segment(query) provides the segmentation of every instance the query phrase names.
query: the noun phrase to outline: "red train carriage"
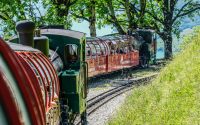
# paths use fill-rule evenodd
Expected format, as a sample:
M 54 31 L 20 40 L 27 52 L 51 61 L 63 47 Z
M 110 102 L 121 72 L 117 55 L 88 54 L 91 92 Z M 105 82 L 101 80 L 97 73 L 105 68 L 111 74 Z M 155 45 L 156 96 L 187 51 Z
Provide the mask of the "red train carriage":
M 135 41 L 133 37 L 126 35 L 120 35 L 118 36 L 111 36 L 95 38 L 88 38 L 87 41 L 86 49 L 87 57 L 87 61 L 89 65 L 89 77 L 91 77 L 97 75 L 103 74 L 118 70 L 125 68 L 129 68 L 131 67 L 138 66 L 139 64 L 139 53 L 137 49 L 136 51 L 134 44 L 135 46 Z
M 49 59 L 39 51 L 30 47 L 25 46 L 11 43 L 6 43 L 0 38 L 0 78 L 1 82 L 0 87 L 0 114 L 4 116 L 0 118 L 3 119 L 1 123 L 10 124 L 27 124 L 25 125 L 32 124 L 43 125 L 47 123 L 54 124 L 59 124 L 59 107 L 58 103 L 59 85 L 59 81 L 55 70 Z

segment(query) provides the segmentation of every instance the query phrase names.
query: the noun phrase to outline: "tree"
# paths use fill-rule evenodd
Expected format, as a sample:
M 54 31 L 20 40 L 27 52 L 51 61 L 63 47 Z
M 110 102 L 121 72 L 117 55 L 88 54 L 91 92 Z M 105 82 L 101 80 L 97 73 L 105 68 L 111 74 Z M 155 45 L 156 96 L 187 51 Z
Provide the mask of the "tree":
M 15 28 L 16 22 L 20 21 L 21 20 L 30 20 L 36 23 L 36 26 L 52 24 L 64 24 L 66 28 L 70 28 L 71 26 L 71 20 L 68 16 L 68 12 L 70 7 L 75 4 L 77 0 L 4 0 L 0 2 L 0 22 L 1 29 L 3 33 L 4 38 L 8 39 L 15 34 L 16 34 Z M 41 12 L 41 10 L 45 10 L 46 11 L 45 13 Z M 37 7 L 41 5 L 41 8 Z M 39 2 L 43 2 L 39 4 L 38 5 Z
M 181 23 L 181 19 L 186 16 L 193 17 L 195 13 L 198 13 L 198 11 L 200 8 L 200 3 L 199 1 L 191 0 L 183 0 L 185 1 L 179 0 L 149 0 L 148 8 L 146 12 L 146 20 L 148 20 L 148 23 L 145 25 L 148 25 L 156 31 L 164 42 L 165 52 L 165 58 L 167 59 L 171 59 L 172 57 L 172 43 L 173 39 L 172 37 L 172 33 L 178 34 L 179 29 L 178 31 L 179 26 Z
M 146 7 L 146 0 L 116 0 L 118 1 L 112 0 L 102 0 L 102 4 L 101 8 L 105 8 L 102 10 L 105 10 L 104 15 L 100 18 L 103 18 L 105 23 L 108 24 L 113 24 L 113 25 L 117 30 L 120 34 L 126 34 L 127 29 L 133 30 L 139 27 L 142 27 L 144 22 L 143 20 L 144 14 Z
M 76 4 L 78 0 L 53 0 L 52 4 L 56 6 L 55 7 L 54 9 L 56 9 L 58 16 L 63 17 L 61 16 L 66 16 L 67 17 L 69 13 L 70 7 L 75 4 Z
M 37 23 L 37 22 L 41 22 L 36 20 L 39 20 L 37 19 L 38 15 L 36 15 L 37 12 L 35 11 L 39 11 L 36 5 L 36 3 L 39 1 L 37 0 L 3 0 L 4 1 L 0 2 L 0 25 L 4 34 L 4 38 L 8 38 L 14 34 L 16 34 L 15 27 L 16 22 L 22 20 L 27 20 L 25 19 L 31 20 Z
M 71 9 L 70 14 L 73 16 L 74 20 L 84 20 L 88 22 L 89 22 L 90 36 L 92 37 L 96 37 L 96 12 L 97 14 L 96 9 L 96 7 L 98 3 L 98 0 L 79 0 L 76 5 L 74 5 Z
M 116 29 L 117 29 L 120 34 L 125 34 L 125 32 L 123 28 L 120 23 L 120 19 L 117 18 L 117 13 L 116 15 L 117 10 L 116 12 L 115 9 L 119 9 L 120 5 L 119 4 L 117 5 L 116 6 L 117 2 L 113 2 L 113 0 L 105 0 L 103 6 L 107 7 L 107 12 L 108 10 L 106 18 L 107 22 L 112 23 Z M 115 8 L 116 7 L 118 8 Z
M 124 5 L 128 20 L 129 23 L 128 28 L 133 30 L 140 27 L 143 27 L 144 23 L 144 17 L 147 1 L 145 0 L 124 0 L 124 4 L 122 5 Z
M 77 4 L 78 0 L 41 0 L 43 1 L 43 5 L 46 10 L 47 10 L 45 14 L 44 19 L 45 25 L 49 25 L 47 24 L 53 25 L 57 24 L 61 25 L 61 24 L 65 26 L 65 28 L 69 29 L 71 28 L 72 20 L 69 15 L 71 7 Z

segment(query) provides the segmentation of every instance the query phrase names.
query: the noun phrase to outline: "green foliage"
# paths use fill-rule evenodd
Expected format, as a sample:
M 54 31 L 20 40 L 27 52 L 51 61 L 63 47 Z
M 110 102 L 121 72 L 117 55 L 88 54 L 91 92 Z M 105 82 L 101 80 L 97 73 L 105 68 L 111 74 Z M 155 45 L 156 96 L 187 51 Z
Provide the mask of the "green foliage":
M 199 1 L 191 0 L 186 0 L 182 1 L 182 7 L 178 8 L 177 4 L 181 0 L 2 0 L 0 4 L 0 25 L 1 29 L 4 33 L 4 35 L 9 36 L 15 34 L 14 27 L 17 21 L 26 19 L 34 21 L 37 25 L 48 24 L 64 24 L 66 28 L 70 28 L 73 20 L 81 22 L 81 21 L 85 20 L 91 23 L 94 19 L 98 28 L 104 27 L 106 25 L 113 25 L 118 31 L 120 33 L 124 34 L 128 28 L 134 29 L 140 27 L 149 27 L 156 30 L 156 31 L 161 37 L 165 42 L 167 38 L 165 36 L 171 35 L 172 32 L 178 35 L 179 33 L 179 27 L 181 23 L 181 19 L 186 16 L 193 18 L 195 14 L 199 14 L 200 5 Z M 91 10 L 91 6 L 95 6 L 95 14 L 92 14 Z M 42 10 L 37 6 L 41 5 Z M 93 23 L 93 29 L 95 26 L 93 21 Z M 44 10 L 46 12 L 39 12 Z M 39 4 L 39 2 L 43 2 Z
M 158 33 L 161 38 L 164 42 L 165 46 L 165 58 L 167 59 L 171 59 L 172 57 L 172 41 L 173 43 L 172 35 L 173 33 L 177 35 L 178 38 L 180 34 L 179 27 L 183 18 L 187 16 L 191 18 L 192 18 L 197 14 L 199 14 L 200 5 L 200 1 L 192 0 L 183 0 L 185 1 L 177 0 L 156 0 L 158 1 L 153 0 L 149 0 L 149 2 L 147 5 L 146 12 L 145 14 L 147 18 L 147 24 Z
M 93 4 L 91 0 L 78 0 L 77 3 L 72 6 L 70 12 L 70 16 L 72 16 L 72 18 L 76 21 L 81 22 L 85 20 L 86 21 L 90 22 L 90 18 L 92 15 L 90 8 L 92 5 Z M 105 20 L 105 14 L 109 13 L 108 12 L 108 9 L 103 5 L 105 5 L 104 0 L 94 0 L 95 4 L 94 7 L 95 5 L 96 18 L 96 22 L 99 28 L 101 28 L 101 27 L 106 25 Z
M 0 31 L 3 31 L 3 35 L 5 39 L 8 39 L 15 34 L 16 34 L 15 27 L 16 22 L 20 21 L 21 20 L 30 20 L 36 23 L 36 26 L 52 24 L 61 24 L 65 25 L 66 28 L 70 28 L 72 20 L 66 15 L 68 14 L 61 16 L 57 13 L 59 12 L 63 12 L 57 9 L 60 8 L 64 7 L 65 10 L 65 6 L 64 4 L 58 5 L 50 0 L 5 0 L 1 2 L 0 3 L 0 27 L 1 27 Z
M 112 14 L 111 10 L 109 9 L 110 1 L 106 0 L 103 0 L 104 5 L 103 3 L 101 7 L 102 8 L 106 8 L 103 10 L 106 10 L 102 17 L 101 16 L 102 20 L 103 18 L 104 24 L 113 24 L 113 27 L 114 25 L 116 29 L 118 29 L 117 26 L 116 22 L 118 22 L 125 32 L 129 28 L 133 29 L 134 28 L 143 27 L 145 22 L 144 14 L 146 7 L 146 0 L 119 0 L 117 1 L 111 0 L 113 5 L 112 5 L 114 10 L 114 14 Z M 117 20 L 113 17 L 113 15 L 115 16 Z
M 24 1 L 18 0 L 8 0 L 6 1 L 0 2 L 0 25 L 1 29 L 0 30 L 3 31 L 4 34 L 3 34 L 5 38 L 9 38 L 11 35 L 15 34 L 15 25 L 17 21 L 21 20 L 25 20 L 25 19 L 34 21 L 35 23 L 40 22 L 37 20 L 40 20 L 36 14 L 38 10 L 36 3 L 40 0 L 22 0 Z
M 43 23 L 43 24 L 48 25 L 56 24 L 63 25 L 66 27 L 64 28 L 70 29 L 72 25 L 72 19 L 69 15 L 69 11 L 71 8 L 71 6 L 75 4 L 78 0 L 72 0 L 68 1 L 64 0 L 56 1 L 58 0 L 51 1 L 53 0 L 42 0 L 43 4 L 43 7 L 47 10 L 44 16 Z
M 188 125 L 200 124 L 200 97 L 199 99 L 200 91 L 200 82 L 199 84 L 200 78 L 199 76 L 200 72 L 200 60 L 199 56 L 200 48 L 200 38 L 199 33 L 200 35 L 200 30 L 198 27 L 194 34 L 190 35 L 186 40 L 187 44 L 187 47 L 185 47 L 180 54 L 176 56 L 174 60 L 165 67 L 157 78 L 152 83 L 145 86 L 141 86 L 134 89 L 130 97 L 126 101 L 115 117 L 110 120 L 108 124 L 111 125 L 124 125 L 147 124 L 154 125 L 167 124 L 172 125 L 170 124 L 177 125 L 181 124 Z
M 187 35 L 183 37 L 183 42 L 181 46 L 182 51 L 183 50 L 187 48 L 188 47 L 188 43 L 189 45 L 193 40 L 194 37 L 199 35 L 200 27 L 200 26 L 197 26 L 193 28 L 193 33 L 189 34 L 187 34 Z
M 172 30 L 169 32 L 174 32 L 178 37 L 180 32 L 179 30 L 179 27 L 183 18 L 184 18 L 187 16 L 193 19 L 194 16 L 199 14 L 200 4 L 200 2 L 199 1 L 191 0 L 186 0 L 182 1 L 178 0 L 156 0 L 158 1 L 153 0 L 149 0 L 149 3 L 147 4 L 146 13 L 145 13 L 149 20 L 149 21 L 148 25 L 150 26 L 157 31 L 158 34 L 162 36 L 164 33 L 166 29 Z
M 68 29 L 72 26 L 71 22 L 72 23 L 71 17 L 70 19 L 67 15 L 68 14 L 60 16 L 59 16 L 57 8 L 57 5 L 54 5 L 51 0 L 45 0 L 45 1 L 43 0 L 43 5 L 44 7 L 47 11 L 44 16 L 42 22 L 43 25 L 62 25 L 66 26 L 64 27 Z M 59 5 L 59 6 L 61 9 L 63 5 Z
M 95 5 L 96 19 L 96 23 L 98 28 L 104 27 L 106 25 L 113 25 L 120 33 L 119 29 L 122 30 L 126 31 L 128 28 L 129 27 L 134 27 L 141 26 L 142 28 L 143 19 L 142 14 L 143 16 L 146 5 L 146 0 L 116 0 L 118 1 L 112 0 L 93 0 L 95 1 Z M 94 5 L 93 4 L 91 0 L 79 0 L 71 7 L 70 14 L 74 20 L 81 22 L 81 21 L 85 20 L 89 22 L 91 21 L 90 18 L 92 13 L 91 12 L 90 7 Z M 141 10 L 139 7 L 138 9 L 138 5 L 140 7 L 141 5 Z

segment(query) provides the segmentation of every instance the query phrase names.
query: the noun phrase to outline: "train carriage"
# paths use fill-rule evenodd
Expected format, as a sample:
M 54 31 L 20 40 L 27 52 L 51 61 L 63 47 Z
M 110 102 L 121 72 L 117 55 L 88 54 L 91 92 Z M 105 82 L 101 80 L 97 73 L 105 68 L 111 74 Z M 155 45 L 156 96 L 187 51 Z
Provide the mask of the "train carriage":
M 86 49 L 87 61 L 89 65 L 89 77 L 90 77 L 98 75 L 105 74 L 122 69 L 127 68 L 129 68 L 140 65 L 139 64 L 139 51 L 133 46 L 135 43 L 134 39 L 132 36 L 124 35 L 120 35 L 116 36 L 111 36 L 92 38 L 87 38 L 87 44 Z

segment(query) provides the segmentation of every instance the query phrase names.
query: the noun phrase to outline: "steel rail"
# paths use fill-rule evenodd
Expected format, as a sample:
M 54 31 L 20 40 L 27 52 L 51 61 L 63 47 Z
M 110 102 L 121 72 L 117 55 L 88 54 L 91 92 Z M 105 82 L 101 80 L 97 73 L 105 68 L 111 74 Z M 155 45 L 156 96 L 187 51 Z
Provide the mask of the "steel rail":
M 134 85 L 139 85 L 143 83 L 149 82 L 159 74 L 156 73 L 152 75 L 151 75 L 138 78 L 132 79 L 127 80 L 127 83 L 114 88 L 100 94 L 92 98 L 87 101 L 88 103 L 87 110 L 89 111 L 88 114 L 89 115 L 91 114 L 90 110 L 93 106 L 97 107 L 94 109 L 97 109 L 115 97 L 117 97 L 117 96 L 122 94 L 129 90 L 131 90 Z M 98 105 L 100 106 L 95 106 Z M 94 111 L 96 110 L 91 110 Z
M 116 97 L 122 94 L 131 90 L 136 86 L 146 83 L 148 83 L 158 75 L 158 73 L 154 73 L 154 74 L 146 76 L 130 79 L 126 80 L 127 81 L 123 80 L 128 83 L 126 83 L 109 90 L 102 93 L 94 97 L 93 97 L 87 101 L 88 105 L 87 108 L 87 112 L 88 116 L 89 116 L 96 111 L 96 110 L 104 105 Z M 78 120 L 77 124 L 75 125 L 79 125 L 80 124 L 80 120 Z

